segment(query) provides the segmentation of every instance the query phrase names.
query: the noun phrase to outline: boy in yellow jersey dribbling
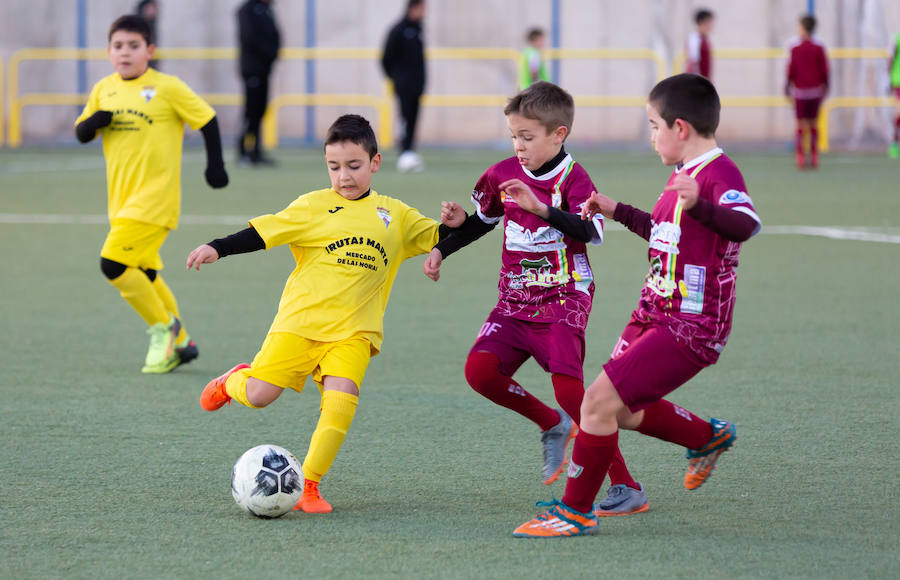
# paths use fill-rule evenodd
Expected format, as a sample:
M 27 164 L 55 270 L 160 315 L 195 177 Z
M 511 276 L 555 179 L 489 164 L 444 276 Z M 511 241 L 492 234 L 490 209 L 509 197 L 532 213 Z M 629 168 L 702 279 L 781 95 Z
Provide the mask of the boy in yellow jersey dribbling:
M 240 364 L 209 383 L 201 393 L 201 407 L 212 412 L 234 399 L 249 408 L 265 407 L 277 399 L 287 387 L 301 392 L 307 377 L 312 376 L 322 394 L 320 417 L 303 464 L 306 487 L 295 509 L 310 513 L 330 513 L 333 507 L 321 497 L 319 482 L 330 467 L 345 438 L 358 404 L 359 388 L 371 356 L 378 353 L 382 343 L 384 315 L 391 287 L 401 263 L 410 257 L 430 252 L 438 241 L 451 235 L 462 219 L 442 225 L 396 199 L 381 195 L 371 189 L 372 178 L 382 162 L 373 130 L 367 120 L 357 115 L 342 115 L 328 130 L 323 151 L 332 187 L 303 194 L 280 213 L 252 218 L 247 229 L 198 247 L 187 258 L 188 269 L 213 262 L 224 256 L 289 245 L 297 264 L 286 283 L 276 317 L 261 348 L 250 365 Z
M 87 143 L 100 133 L 107 166 L 109 233 L 101 250 L 101 272 L 149 326 L 150 344 L 142 373 L 165 373 L 197 357 L 199 352 L 182 325 L 175 297 L 159 273 L 163 266 L 158 252 L 169 232 L 177 227 L 180 209 L 181 151 L 185 124 L 202 131 L 207 151 L 206 182 L 215 189 L 227 186 L 228 178 L 222 158 L 220 133 L 214 110 L 177 77 L 160 73 L 148 66 L 154 51 L 147 22 L 139 15 L 126 15 L 116 20 L 110 28 L 108 53 L 115 72 L 94 85 L 86 105 L 76 122 L 76 136 L 80 142 Z

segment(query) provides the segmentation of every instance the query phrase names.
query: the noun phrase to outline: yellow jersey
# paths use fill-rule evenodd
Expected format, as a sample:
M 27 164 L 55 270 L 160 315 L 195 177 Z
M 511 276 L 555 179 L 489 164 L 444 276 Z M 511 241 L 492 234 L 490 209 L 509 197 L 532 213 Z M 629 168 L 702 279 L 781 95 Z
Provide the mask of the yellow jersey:
M 205 126 L 215 115 L 215 111 L 180 79 L 149 68 L 144 74 L 135 79 L 125 80 L 117 73 L 107 76 L 94 85 L 86 105 L 75 124 L 82 122 L 99 110 L 112 111 L 112 124 L 102 129 L 103 150 L 107 165 L 108 207 L 109 219 L 126 218 L 174 229 L 177 225 L 180 211 L 180 188 L 182 143 L 185 123 L 195 130 Z
M 266 249 L 288 244 L 297 265 L 286 282 L 277 313 L 269 332 L 289 332 L 312 340 L 327 342 L 342 340 L 356 334 L 362 334 L 370 341 L 373 355 L 380 350 L 383 337 L 383 318 L 393 281 L 402 262 L 413 256 L 429 252 L 438 241 L 439 223 L 398 200 L 370 191 L 367 196 L 349 201 L 330 188 L 311 192 L 301 196 L 279 213 L 257 217 L 249 221 L 266 244 Z

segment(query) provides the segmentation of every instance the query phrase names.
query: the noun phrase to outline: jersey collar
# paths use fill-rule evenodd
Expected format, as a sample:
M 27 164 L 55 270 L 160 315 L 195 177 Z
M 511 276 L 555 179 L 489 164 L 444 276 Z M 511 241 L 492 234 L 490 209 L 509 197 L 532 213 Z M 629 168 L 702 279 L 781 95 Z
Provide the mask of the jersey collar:
M 550 171 L 539 176 L 534 175 L 533 173 L 524 167 L 521 167 L 525 174 L 532 179 L 539 181 L 547 181 L 553 179 L 565 170 L 572 162 L 572 155 L 567 153 L 563 159 Z
M 697 166 L 711 159 L 716 156 L 723 154 L 723 150 L 719 147 L 713 149 L 681 165 L 676 168 L 676 172 L 680 172 L 683 170 L 687 170 Z

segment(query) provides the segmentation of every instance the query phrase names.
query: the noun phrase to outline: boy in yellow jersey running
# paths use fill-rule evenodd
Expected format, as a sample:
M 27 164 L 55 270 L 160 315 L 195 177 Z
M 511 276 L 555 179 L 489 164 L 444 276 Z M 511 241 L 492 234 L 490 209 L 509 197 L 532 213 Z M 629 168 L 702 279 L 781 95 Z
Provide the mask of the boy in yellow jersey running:
M 310 374 L 322 393 L 319 421 L 312 436 L 303 467 L 306 487 L 295 509 L 310 513 L 330 513 L 333 507 L 320 496 L 319 484 L 339 451 L 356 411 L 359 391 L 370 357 L 378 353 L 382 342 L 383 318 L 393 280 L 401 263 L 408 258 L 431 251 L 440 238 L 445 238 L 453 231 L 398 200 L 378 194 L 369 187 L 381 163 L 374 132 L 366 119 L 357 115 L 343 115 L 328 130 L 323 151 L 332 187 L 303 194 L 280 213 L 253 218 L 247 229 L 198 247 L 187 257 L 187 268 L 196 268 L 228 255 L 289 245 L 297 265 L 287 280 L 277 313 L 261 348 L 250 365 L 240 364 L 209 383 L 201 394 L 201 407 L 214 412 L 233 399 L 250 408 L 265 407 L 277 399 L 287 387 L 300 392 Z M 462 219 L 447 224 L 457 228 Z
M 199 352 L 182 325 L 175 297 L 159 273 L 163 266 L 158 252 L 170 230 L 177 228 L 180 208 L 181 151 L 185 123 L 203 133 L 207 155 L 206 181 L 214 188 L 224 187 L 229 182 L 222 157 L 219 129 L 214 110 L 177 77 L 160 73 L 148 66 L 154 51 L 147 22 L 139 15 L 126 15 L 116 20 L 110 28 L 108 53 L 115 72 L 99 81 L 92 89 L 86 106 L 76 121 L 76 135 L 80 142 L 87 143 L 101 133 L 107 166 L 109 233 L 101 250 L 101 272 L 149 326 L 150 344 L 142 373 L 165 373 L 197 357 Z

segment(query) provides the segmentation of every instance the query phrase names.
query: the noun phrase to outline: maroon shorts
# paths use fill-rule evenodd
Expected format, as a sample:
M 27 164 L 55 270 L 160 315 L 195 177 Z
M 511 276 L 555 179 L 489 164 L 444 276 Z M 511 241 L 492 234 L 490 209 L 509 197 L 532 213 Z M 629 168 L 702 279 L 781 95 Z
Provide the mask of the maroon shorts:
M 632 412 L 636 412 L 659 400 L 685 383 L 708 365 L 686 346 L 679 343 L 672 332 L 663 325 L 641 321 L 634 313 L 625 328 L 609 360 L 603 367 L 623 402 Z
M 583 381 L 583 365 L 585 353 L 585 344 L 584 331 L 561 323 L 532 322 L 511 318 L 492 311 L 479 332 L 477 339 L 470 352 L 485 351 L 495 354 L 500 360 L 500 373 L 511 377 L 528 358 L 532 357 L 546 372 L 563 374 Z
M 794 98 L 796 119 L 816 119 L 819 113 L 819 109 L 823 99 L 819 98 L 806 99 Z

